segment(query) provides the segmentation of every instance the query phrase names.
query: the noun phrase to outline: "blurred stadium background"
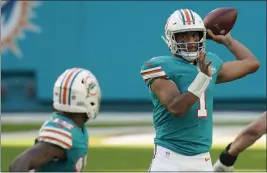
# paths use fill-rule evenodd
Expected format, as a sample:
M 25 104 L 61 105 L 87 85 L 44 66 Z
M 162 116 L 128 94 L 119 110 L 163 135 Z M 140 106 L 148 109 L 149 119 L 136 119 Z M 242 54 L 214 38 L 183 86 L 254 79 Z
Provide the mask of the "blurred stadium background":
M 91 1 L 78 2 L 28 1 L 15 1 L 1 1 L 1 128 L 1 165 L 2 171 L 6 171 L 11 160 L 19 153 L 32 144 L 38 129 L 44 120 L 53 113 L 52 102 L 52 92 L 53 84 L 59 74 L 67 68 L 77 66 L 89 69 L 95 74 L 99 81 L 103 93 L 101 112 L 97 120 L 88 124 L 91 142 L 86 171 L 147 171 L 152 157 L 154 130 L 152 126 L 152 108 L 147 89 L 139 74 L 141 64 L 148 59 L 160 55 L 169 54 L 166 46 L 160 37 L 164 32 L 164 27 L 168 16 L 175 10 L 179 8 L 190 8 L 199 13 L 202 17 L 215 8 L 227 6 L 237 8 L 239 13 L 237 21 L 231 34 L 243 43 L 253 51 L 261 62 L 261 68 L 256 73 L 234 82 L 218 85 L 216 89 L 214 109 L 214 144 L 212 149 L 213 163 L 217 158 L 219 153 L 227 143 L 234 139 L 237 133 L 266 109 L 266 1 L 238 1 L 234 2 L 212 1 L 201 2 L 187 1 L 171 2 L 157 1 L 153 2 Z M 235 169 L 242 171 L 266 171 L 266 135 L 252 147 L 241 155 Z M 219 55 L 225 62 L 235 58 L 222 46 L 208 41 L 208 50 Z

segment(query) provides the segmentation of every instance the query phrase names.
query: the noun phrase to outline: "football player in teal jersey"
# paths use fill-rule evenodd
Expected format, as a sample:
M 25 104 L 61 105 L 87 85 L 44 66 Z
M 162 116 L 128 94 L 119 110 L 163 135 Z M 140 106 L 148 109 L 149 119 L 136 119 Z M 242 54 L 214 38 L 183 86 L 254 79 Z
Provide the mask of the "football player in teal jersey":
M 156 134 L 154 141 L 155 147 L 155 151 L 152 162 L 150 166 L 150 171 L 211 171 L 213 170 L 209 152 L 212 144 L 212 133 L 213 125 L 212 121 L 214 88 L 216 84 L 232 81 L 245 76 L 258 70 L 260 64 L 251 51 L 235 39 L 231 37 L 230 33 L 223 35 L 215 35 L 209 30 L 207 32 L 201 17 L 196 13 L 189 9 L 181 9 L 176 11 L 169 17 L 165 26 L 165 37 L 164 39 L 173 55 L 167 56 L 159 56 L 146 61 L 141 68 L 141 76 L 149 87 L 150 95 L 153 105 L 153 123 L 155 128 Z M 236 58 L 236 60 L 223 63 L 217 55 L 206 51 L 206 31 L 212 40 L 225 46 Z
M 89 120 L 95 119 L 97 117 L 99 110 L 101 98 L 101 91 L 97 80 L 93 74 L 89 71 L 81 68 L 72 68 L 67 70 L 62 74 L 61 74 L 55 82 L 53 94 L 53 105 L 56 111 L 42 126 L 36 139 L 35 144 L 17 157 L 10 166 L 10 171 L 15 172 L 26 172 L 33 170 L 36 172 L 79 172 L 83 170 L 86 164 L 86 159 L 88 151 L 88 135 L 85 123 Z
M 267 123 L 266 121 L 267 115 L 266 110 L 261 116 L 247 126 L 235 139 L 232 143 L 228 144 L 228 145 L 222 153 L 221 153 L 219 158 L 213 166 L 214 172 L 233 172 L 234 168 L 234 165 L 238 157 L 238 155 L 251 146 L 259 139 L 264 135 L 266 134 L 266 127 Z

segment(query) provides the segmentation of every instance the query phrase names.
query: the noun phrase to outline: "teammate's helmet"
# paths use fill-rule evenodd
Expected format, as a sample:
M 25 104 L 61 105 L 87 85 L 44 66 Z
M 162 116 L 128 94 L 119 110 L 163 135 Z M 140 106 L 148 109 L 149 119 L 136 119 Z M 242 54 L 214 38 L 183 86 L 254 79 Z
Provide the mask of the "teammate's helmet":
M 70 68 L 72 69 L 67 69 L 64 73 L 59 76 L 54 85 L 53 98 L 53 105 L 56 110 L 73 113 L 86 113 L 90 119 L 94 119 L 98 115 L 101 99 L 101 91 L 97 80 L 93 74 L 89 71 L 85 69 L 79 68 Z
M 176 11 L 169 17 L 167 22 L 165 26 L 165 37 L 167 38 L 163 38 L 167 44 L 169 48 L 172 53 L 180 56 L 189 61 L 192 61 L 196 59 L 200 51 L 205 51 L 206 33 L 206 29 L 201 17 L 196 13 L 193 11 L 189 9 L 181 9 Z M 177 43 L 175 36 L 176 33 L 188 32 L 192 31 L 198 31 L 201 33 L 199 42 L 192 42 L 190 43 L 195 43 L 199 46 L 198 47 L 196 52 L 188 52 L 187 46 L 188 42 L 186 43 Z

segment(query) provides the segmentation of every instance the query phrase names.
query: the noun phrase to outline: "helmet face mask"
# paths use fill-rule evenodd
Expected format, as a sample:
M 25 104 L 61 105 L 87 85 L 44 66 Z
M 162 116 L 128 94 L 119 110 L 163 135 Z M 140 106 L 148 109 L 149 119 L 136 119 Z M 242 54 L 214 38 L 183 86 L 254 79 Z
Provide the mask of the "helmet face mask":
M 58 78 L 54 85 L 53 101 L 53 105 L 55 109 L 60 111 L 72 113 L 86 113 L 89 119 L 93 119 L 97 117 L 99 111 L 101 99 L 101 91 L 97 80 L 93 74 L 89 71 L 85 69 L 79 68 L 71 68 L 73 69 L 68 69 L 62 74 Z
M 165 36 L 164 40 L 167 44 L 170 50 L 173 54 L 181 57 L 188 61 L 192 61 L 196 59 L 201 51 L 205 51 L 206 33 L 206 29 L 202 20 L 200 16 L 191 10 L 187 9 L 182 9 L 174 12 L 168 19 L 167 23 L 165 27 Z M 193 32 L 198 32 L 199 38 L 199 40 L 190 41 L 182 42 L 177 42 L 177 34 L 182 34 L 195 33 Z M 194 51 L 190 50 L 193 44 L 196 47 Z M 187 21 L 184 20 L 185 16 L 185 12 L 187 15 Z M 189 12 L 191 17 L 188 17 Z

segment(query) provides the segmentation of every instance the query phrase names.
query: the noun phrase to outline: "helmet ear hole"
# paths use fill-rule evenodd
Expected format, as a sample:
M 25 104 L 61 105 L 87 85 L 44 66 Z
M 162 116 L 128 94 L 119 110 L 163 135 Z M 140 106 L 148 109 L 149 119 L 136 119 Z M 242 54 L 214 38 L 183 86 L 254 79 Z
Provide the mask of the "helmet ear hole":
M 93 106 L 96 104 L 93 102 L 90 103 L 92 107 Z

